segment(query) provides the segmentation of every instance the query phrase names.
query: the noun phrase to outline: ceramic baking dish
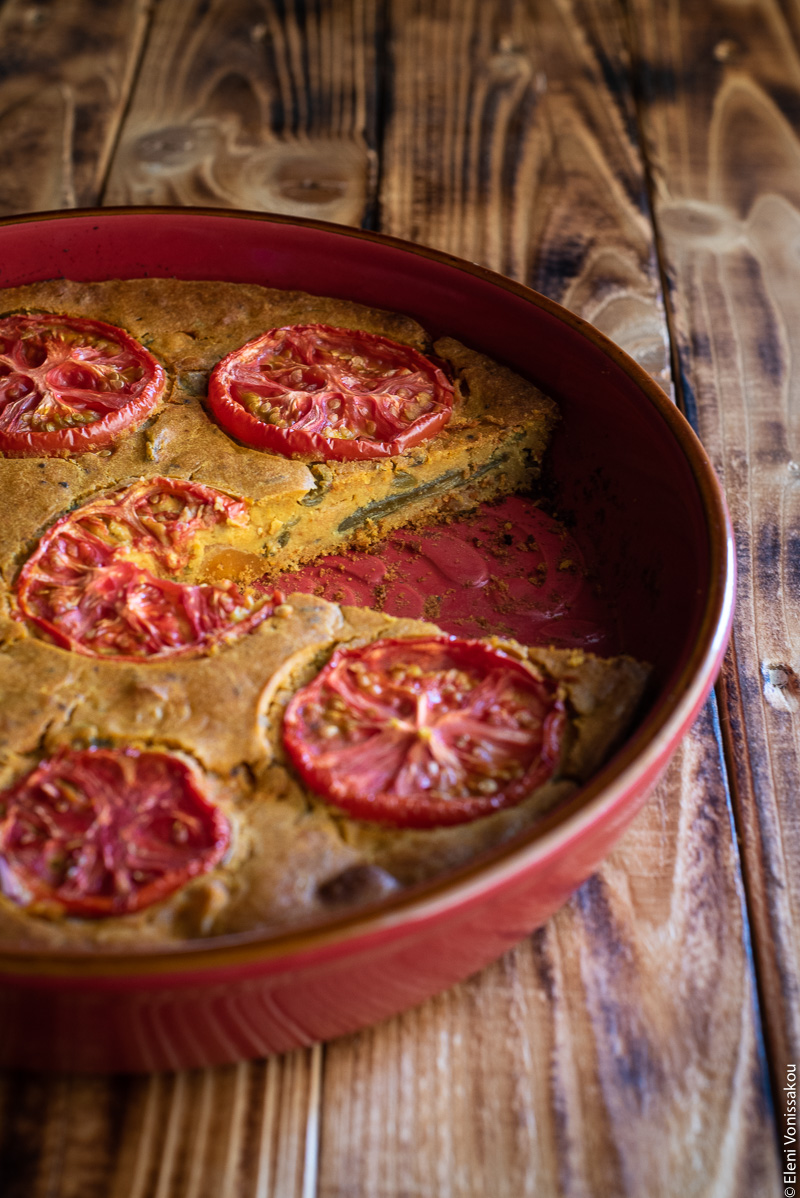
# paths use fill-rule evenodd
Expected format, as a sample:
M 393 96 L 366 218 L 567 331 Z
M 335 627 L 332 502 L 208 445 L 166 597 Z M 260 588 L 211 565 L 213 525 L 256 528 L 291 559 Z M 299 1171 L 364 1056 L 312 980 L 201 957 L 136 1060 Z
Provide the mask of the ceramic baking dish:
M 0 1064 L 15 1066 L 116 1070 L 204 1066 L 281 1051 L 356 1029 L 406 1008 L 479 969 L 549 917 L 599 863 L 637 811 L 710 692 L 730 633 L 734 587 L 733 540 L 723 497 L 707 456 L 692 429 L 652 379 L 625 353 L 578 317 L 516 282 L 442 253 L 354 229 L 259 214 L 189 209 L 108 209 L 17 218 L 0 223 L 0 285 L 8 286 L 60 276 L 82 280 L 160 276 L 256 283 L 341 297 L 410 314 L 436 335 L 449 334 L 524 373 L 560 403 L 563 417 L 550 454 L 549 498 L 591 557 L 591 569 L 615 616 L 625 651 L 654 664 L 653 682 L 646 716 L 614 757 L 578 794 L 523 835 L 453 874 L 348 917 L 282 935 L 251 934 L 189 943 L 166 951 L 37 953 L 0 945 Z

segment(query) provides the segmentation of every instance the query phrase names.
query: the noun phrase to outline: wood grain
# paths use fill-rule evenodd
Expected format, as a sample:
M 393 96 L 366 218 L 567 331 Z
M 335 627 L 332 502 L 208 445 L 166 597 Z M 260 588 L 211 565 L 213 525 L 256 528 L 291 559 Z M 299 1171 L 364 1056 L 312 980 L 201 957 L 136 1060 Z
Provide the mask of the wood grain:
M 777 1193 L 776 1168 L 751 978 L 743 958 L 742 895 L 709 712 L 684 744 L 657 794 L 603 870 L 543 929 L 492 968 L 413 1012 L 326 1048 L 320 1198 L 389 1198 L 394 1195 L 510 1198 L 584 1195 L 661 1197 L 722 1195 L 752 1198 Z
M 585 5 L 559 0 L 519 3 L 483 3 L 476 0 L 453 0 L 432 5 L 403 2 L 392 5 L 394 93 L 389 97 L 380 200 L 383 230 L 473 259 L 526 282 L 574 309 L 619 343 L 669 389 L 667 340 L 642 164 L 635 140 L 635 110 L 629 84 L 629 67 L 618 6 L 611 1 Z
M 712 4 L 713 25 L 685 2 L 637 0 L 346 0 L 157 0 L 132 100 L 115 143 L 126 88 L 112 93 L 108 79 L 131 80 L 146 5 L 26 4 L 13 0 L 0 8 L 0 57 L 9 50 L 0 79 L 0 185 L 25 208 L 86 202 L 106 173 L 106 203 L 213 203 L 380 224 L 384 230 L 452 250 L 532 283 L 599 325 L 669 387 L 667 335 L 637 121 L 645 120 L 661 223 L 676 199 L 680 253 L 669 251 L 682 358 L 698 397 L 701 427 L 736 496 L 736 520 L 751 532 L 742 557 L 752 602 L 738 636 L 725 715 L 730 724 L 757 924 L 769 934 L 763 976 L 773 970 L 783 1041 L 792 1041 L 794 891 L 779 852 L 796 843 L 789 804 L 763 800 L 795 779 L 795 634 L 789 530 L 794 500 L 782 454 L 795 434 L 787 253 L 796 204 L 786 167 L 777 205 L 750 192 L 766 169 L 794 161 L 793 135 L 780 105 L 791 115 L 795 29 L 776 3 Z M 611 859 L 552 922 L 486 972 L 402 1017 L 324 1048 L 227 1069 L 127 1079 L 0 1077 L 0 1187 L 4 1198 L 268 1198 L 390 1198 L 542 1196 L 756 1198 L 777 1193 L 778 1177 L 737 856 L 712 703 L 683 745 L 664 782 Z M 52 24 L 52 78 L 99 98 L 72 127 L 48 80 L 30 115 L 13 103 L 33 78 L 33 27 L 41 11 Z M 106 61 L 83 57 L 77 33 L 95 19 L 107 34 Z M 637 115 L 626 39 L 632 31 L 646 104 Z M 759 670 L 770 634 L 774 638 L 770 701 L 763 700 Z M 665 188 L 672 170 L 689 190 L 723 178 L 701 196 Z M 724 418 L 715 406 L 721 379 L 733 390 Z M 717 74 L 745 86 L 721 102 Z M 769 577 L 776 562 L 788 581 L 785 595 Z M 25 181 L 13 174 L 25 151 L 31 164 Z M 725 36 L 738 15 L 749 37 Z M 760 407 L 756 397 L 764 378 L 773 389 Z M 788 753 L 769 767 L 768 744 Z M 95 93 L 90 65 L 106 83 Z
M 104 196 L 105 203 L 179 203 L 268 210 L 359 225 L 368 211 L 375 182 L 375 5 L 364 0 L 287 5 L 258 0 L 162 0 L 156 11 L 153 28 Z
M 261 1062 L 209 1070 L 126 1078 L 95 1078 L 75 1075 L 6 1077 L 8 1099 L 0 1144 L 0 1191 L 4 1198 L 244 1198 L 269 1198 L 308 1198 L 315 1193 L 317 1146 L 315 1135 L 321 1051 L 320 1047 Z
M 112 148 L 146 31 L 149 0 L 132 0 L 125 4 L 110 4 L 97 0 L 45 0 L 35 3 L 18 0 L 7 0 L 0 9 L 0 215 L 97 204 Z
M 733 651 L 724 673 L 724 716 L 752 911 L 769 1046 L 779 1095 L 786 1064 L 800 1057 L 800 687 L 800 386 L 796 367 L 800 350 L 800 302 L 797 285 L 797 248 L 800 243 L 800 59 L 798 10 L 766 0 L 745 7 L 723 0 L 699 7 L 673 1 L 665 6 L 639 0 L 633 5 L 643 101 L 642 118 L 652 150 L 656 218 L 672 283 L 672 302 L 679 354 L 697 424 L 726 487 L 738 540 L 739 592 Z
M 767 1195 L 777 1192 L 777 1165 L 738 865 L 712 703 L 685 743 L 667 778 L 613 857 L 545 929 L 473 981 L 396 1020 L 326 1048 L 319 1193 L 324 1198 L 438 1194 L 462 1198 L 484 1195 Z M 619 10 L 613 4 L 417 4 L 399 0 L 391 8 L 393 69 L 398 95 L 389 99 L 380 203 L 387 230 L 441 246 L 531 281 L 598 323 L 662 378 L 666 333 L 656 263 Z

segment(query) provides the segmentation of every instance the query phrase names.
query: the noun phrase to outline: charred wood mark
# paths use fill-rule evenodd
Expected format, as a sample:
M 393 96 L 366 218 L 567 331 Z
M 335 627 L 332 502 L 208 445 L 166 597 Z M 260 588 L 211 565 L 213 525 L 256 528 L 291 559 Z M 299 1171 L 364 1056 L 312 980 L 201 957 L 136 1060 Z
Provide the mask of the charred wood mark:
M 631 84 L 629 64 L 617 58 L 612 59 L 599 44 L 595 49 L 595 54 L 605 85 L 614 102 L 632 147 L 639 144 L 639 136 L 635 107 L 631 100 Z M 641 208 L 644 212 L 648 208 L 645 190 L 642 186 L 638 199 Z M 635 203 L 637 196 L 628 196 Z
M 548 935 L 547 926 L 535 930 L 529 940 L 534 968 L 541 987 L 549 1002 L 553 1002 L 556 994 L 553 964 L 549 954 Z
M 0 1174 L 3 1178 L 4 1198 L 25 1198 L 33 1192 L 44 1137 L 45 1123 L 41 1113 L 47 1109 L 48 1095 L 52 1093 L 52 1086 L 47 1085 L 47 1079 L 23 1074 L 12 1074 L 9 1083 L 11 1090 L 8 1100 L 8 1113 L 4 1123 L 4 1134 L 0 1142 Z
M 507 188 L 506 197 L 510 199 L 522 178 L 523 160 L 521 149 L 524 145 L 526 135 L 536 118 L 535 114 L 540 101 L 536 87 L 528 87 L 523 92 L 508 121 L 508 137 L 503 149 L 503 159 L 502 176 Z
M 240 137 L 252 140 L 258 139 L 262 128 L 262 113 L 260 104 L 251 80 L 243 73 L 229 72 L 224 75 L 215 83 L 206 100 L 205 106 L 213 120 L 213 114 L 221 112 L 236 112 Z
M 523 127 L 517 111 L 524 97 L 532 92 L 529 83 L 532 72 L 531 63 L 524 54 L 507 51 L 496 56 L 487 66 L 489 90 L 480 115 L 481 143 L 478 174 L 478 192 L 485 203 L 489 198 L 496 168 L 494 162 L 496 150 L 494 131 L 503 125 L 505 134 L 502 150 L 503 162 L 502 175 L 506 173 L 509 163 L 520 160 L 522 145 L 517 138 Z M 522 93 L 516 96 L 511 113 L 506 116 L 503 111 L 507 102 L 508 93 L 516 91 Z
M 755 452 L 757 460 L 768 465 L 781 465 L 789 461 L 789 449 L 787 441 L 787 429 L 782 420 L 763 419 L 758 422 L 758 434 L 757 447 Z
M 635 957 L 631 945 L 626 942 L 614 917 L 603 880 L 599 875 L 594 875 L 577 891 L 576 902 L 587 927 L 592 956 L 593 999 L 601 1019 L 603 1043 L 611 1058 L 610 1066 L 639 1113 L 662 1091 L 666 1079 L 663 1066 L 644 1028 L 640 1009 L 635 999 L 637 971 Z
M 100 1198 L 110 1192 L 119 1150 L 122 1146 L 132 1106 L 144 1085 L 141 1079 L 128 1077 L 107 1078 L 84 1075 L 37 1075 L 14 1073 L 6 1076 L 4 1135 L 0 1143 L 0 1190 L 4 1198 L 27 1198 L 44 1193 L 42 1183 L 44 1179 L 50 1192 L 64 1193 L 68 1189 L 84 1198 Z M 53 1137 L 54 1123 L 61 1123 L 61 1134 Z
M 570 282 L 580 276 L 583 269 L 588 247 L 586 238 L 581 234 L 575 233 L 545 247 L 540 257 L 533 286 L 544 293 L 558 299 L 567 288 Z
M 764 332 L 759 338 L 758 343 L 759 358 L 763 371 L 775 384 L 779 384 L 783 377 L 785 369 L 784 357 L 778 336 L 772 324 L 766 324 Z
M 15 47 L 6 47 L 0 51 L 0 83 L 32 68 L 33 63 L 32 56 Z M 37 65 L 39 69 L 43 69 L 44 64 L 40 62 Z
M 793 595 L 800 595 L 800 528 L 789 528 L 786 539 L 786 550 L 783 565 L 783 571 L 785 583 Z
M 765 91 L 778 109 L 795 130 L 800 128 L 800 89 L 789 84 L 783 84 L 775 82 L 766 82 Z
M 761 700 L 762 682 L 757 674 L 744 673 L 740 672 L 738 678 L 738 683 L 742 693 L 743 701 L 750 705 Z M 768 777 L 768 763 L 758 755 L 754 755 L 751 761 L 751 765 L 754 773 L 762 770 L 765 784 Z
M 365 81 L 369 99 L 365 132 L 365 139 L 372 158 L 373 166 L 367 198 L 361 222 L 363 228 L 377 230 L 381 228 L 380 196 L 384 163 L 384 141 L 388 125 L 392 118 L 393 98 L 395 90 L 394 63 L 390 40 L 391 32 L 388 11 L 388 0 L 377 0 L 375 24 L 372 35 L 371 54 L 372 68 Z
M 762 593 L 774 603 L 778 600 L 780 591 L 782 554 L 781 531 L 775 520 L 765 520 L 758 532 L 756 555 L 757 573 Z
M 766 384 L 778 389 L 784 381 L 786 369 L 785 353 L 781 338 L 780 323 L 776 320 L 773 304 L 765 283 L 764 270 L 761 261 L 749 252 L 742 251 L 731 256 L 729 268 L 732 282 L 739 294 L 747 297 L 747 325 L 743 327 L 736 342 L 729 343 L 733 352 L 744 350 L 757 356 L 761 374 L 759 386 Z
M 576 893 L 575 900 L 583 918 L 589 927 L 598 944 L 602 945 L 606 961 L 611 963 L 615 973 L 619 972 L 625 964 L 630 965 L 631 959 L 630 947 L 620 937 L 609 902 L 605 883 L 600 874 L 592 874 Z
M 691 333 L 691 356 L 694 361 L 707 363 L 712 361 L 712 346 L 711 339 L 708 333 L 698 328 L 694 328 Z
M 686 355 L 678 351 L 678 370 L 679 380 L 678 397 L 679 405 L 685 416 L 694 429 L 698 430 L 699 415 L 697 398 L 691 379 L 691 375 L 686 360 Z
M 675 69 L 668 65 L 640 59 L 637 64 L 637 74 L 641 80 L 642 88 L 648 103 L 674 103 L 678 94 L 679 86 L 683 92 L 685 80 L 679 77 Z

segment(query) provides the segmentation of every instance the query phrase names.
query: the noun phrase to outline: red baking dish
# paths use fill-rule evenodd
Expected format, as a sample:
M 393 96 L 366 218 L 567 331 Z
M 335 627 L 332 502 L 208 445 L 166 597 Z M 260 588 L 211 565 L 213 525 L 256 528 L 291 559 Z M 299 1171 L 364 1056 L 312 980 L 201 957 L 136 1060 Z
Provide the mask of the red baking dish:
M 613 343 L 579 318 L 522 285 L 445 254 L 359 230 L 260 214 L 184 209 L 109 209 L 19 217 L 0 223 L 0 286 L 64 276 L 82 280 L 151 276 L 226 280 L 300 289 L 409 313 L 435 334 L 450 334 L 524 373 L 560 402 L 563 418 L 550 456 L 550 484 L 557 510 L 593 552 L 592 567 L 623 631 L 622 649 L 654 664 L 654 685 L 646 717 L 616 755 L 577 795 L 518 838 L 453 874 L 346 918 L 279 936 L 260 933 L 196 942 L 162 951 L 36 953 L 0 945 L 0 1063 L 9 1066 L 95 1070 L 145 1070 L 206 1066 L 286 1050 L 357 1029 L 412 1005 L 484 966 L 550 916 L 599 863 L 636 813 L 712 688 L 731 629 L 734 587 L 733 539 L 724 499 L 706 454 L 691 428 L 651 378 Z

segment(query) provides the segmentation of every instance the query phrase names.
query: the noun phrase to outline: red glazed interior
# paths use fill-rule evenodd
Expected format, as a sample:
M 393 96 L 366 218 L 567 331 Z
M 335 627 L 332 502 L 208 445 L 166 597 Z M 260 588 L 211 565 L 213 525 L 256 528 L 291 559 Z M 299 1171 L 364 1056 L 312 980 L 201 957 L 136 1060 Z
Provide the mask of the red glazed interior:
M 626 631 L 618 625 L 616 604 L 602 592 L 597 582 L 592 547 L 584 551 L 579 529 L 573 535 L 531 499 L 514 495 L 445 525 L 416 530 L 398 530 L 390 534 L 376 551 L 331 555 L 300 570 L 281 574 L 274 584 L 288 594 L 294 590 L 318 594 L 333 602 L 373 607 L 393 616 L 434 621 L 446 632 L 461 637 L 506 636 L 530 645 L 554 644 L 560 647 L 578 647 L 607 656 L 622 651 Z
M 181 210 L 111 211 L 29 218 L 0 225 L 0 286 L 59 276 L 82 279 L 152 275 L 222 279 L 309 290 L 410 313 L 432 332 L 453 335 L 520 370 L 560 401 L 563 417 L 551 454 L 548 485 L 554 508 L 574 532 L 601 587 L 601 609 L 570 606 L 560 622 L 563 641 L 591 636 L 591 622 L 619 631 L 596 643 L 602 652 L 621 648 L 656 665 L 650 714 L 626 745 L 580 795 L 515 842 L 461 871 L 375 910 L 279 938 L 255 934 L 155 953 L 104 955 L 0 952 L 0 1064 L 87 1068 L 156 1068 L 204 1065 L 280 1050 L 354 1029 L 410 1005 L 485 964 L 544 919 L 587 877 L 635 813 L 712 686 L 730 630 L 733 588 L 732 540 L 725 507 L 708 460 L 689 427 L 646 373 L 590 326 L 520 285 L 442 254 L 352 230 L 248 214 Z M 370 585 L 350 568 L 346 586 Z

